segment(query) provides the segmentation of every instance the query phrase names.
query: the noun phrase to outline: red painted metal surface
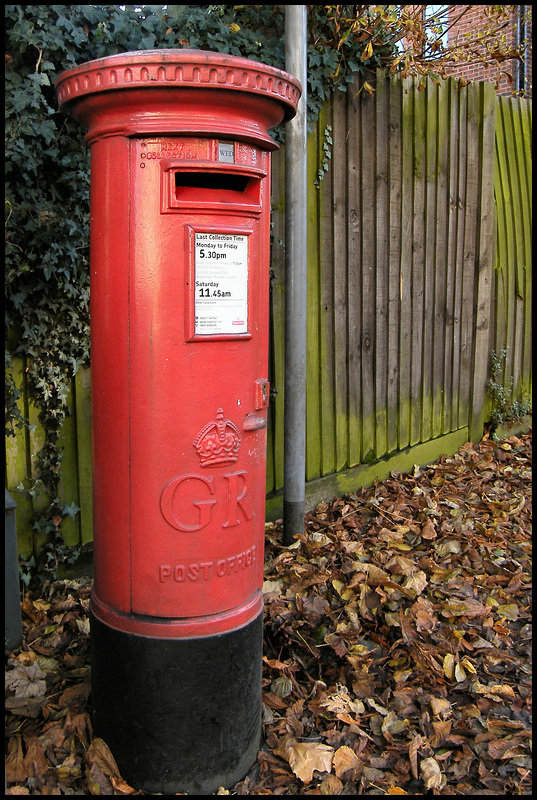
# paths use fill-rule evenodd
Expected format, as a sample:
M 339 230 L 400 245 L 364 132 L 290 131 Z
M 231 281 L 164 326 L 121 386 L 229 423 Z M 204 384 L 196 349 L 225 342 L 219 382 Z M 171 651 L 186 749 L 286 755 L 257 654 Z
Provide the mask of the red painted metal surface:
M 121 54 L 80 66 L 60 75 L 56 85 L 60 105 L 87 126 L 92 160 L 91 205 L 91 340 L 95 531 L 94 540 L 95 578 L 92 613 L 107 625 L 130 633 L 162 637 L 187 637 L 231 631 L 255 618 L 261 610 L 264 529 L 268 335 L 270 151 L 276 147 L 267 130 L 295 113 L 300 85 L 283 72 L 249 60 L 200 51 L 162 50 Z

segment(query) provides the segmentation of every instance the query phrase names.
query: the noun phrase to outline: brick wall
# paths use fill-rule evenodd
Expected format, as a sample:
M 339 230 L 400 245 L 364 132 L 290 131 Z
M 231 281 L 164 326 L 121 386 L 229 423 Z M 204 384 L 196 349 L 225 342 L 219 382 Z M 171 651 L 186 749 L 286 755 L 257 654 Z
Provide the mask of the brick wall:
M 502 74 L 497 92 L 500 95 L 511 95 L 521 89 L 521 81 L 527 97 L 531 97 L 532 58 L 531 45 L 531 19 L 526 24 L 525 37 L 528 41 L 524 67 L 516 60 L 504 62 L 501 66 L 502 73 L 509 73 L 511 80 L 506 75 Z M 449 45 L 465 42 L 465 36 L 471 33 L 474 38 L 476 33 L 489 23 L 483 12 L 486 6 L 477 5 L 468 7 L 467 12 L 450 28 L 448 41 Z M 486 67 L 480 64 L 468 64 L 464 63 L 457 65 L 449 65 L 447 70 L 450 75 L 473 81 L 479 81 L 483 80 L 496 82 L 498 74 L 496 66 Z M 504 36 L 508 46 L 514 49 L 518 45 L 520 33 L 520 15 L 527 6 L 507 6 L 511 11 L 505 28 L 498 31 L 500 36 Z M 450 12 L 450 25 L 456 20 L 464 6 L 455 5 Z

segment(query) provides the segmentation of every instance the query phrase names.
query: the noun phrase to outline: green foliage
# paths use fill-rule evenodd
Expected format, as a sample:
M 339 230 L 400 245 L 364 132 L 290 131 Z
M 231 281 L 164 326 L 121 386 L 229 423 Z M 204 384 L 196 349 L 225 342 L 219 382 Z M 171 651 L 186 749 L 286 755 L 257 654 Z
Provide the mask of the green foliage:
M 59 73 L 77 64 L 121 52 L 159 48 L 187 48 L 206 49 L 254 59 L 284 69 L 284 6 L 260 5 L 236 6 L 217 5 L 183 6 L 6 5 L 5 10 L 6 76 L 5 137 L 6 163 L 5 204 L 6 219 L 6 434 L 14 435 L 29 423 L 16 404 L 21 394 L 12 377 L 11 356 L 24 358 L 28 390 L 37 407 L 47 440 L 36 458 L 39 473 L 31 491 L 42 498 L 34 518 L 34 528 L 46 543 L 39 553 L 29 555 L 27 564 L 44 573 L 54 571 L 60 559 L 67 560 L 73 555 L 63 551 L 61 521 L 66 512 L 58 500 L 62 453 L 58 443 L 62 423 L 69 412 L 66 401 L 71 382 L 79 367 L 89 362 L 89 154 L 83 140 L 84 133 L 79 124 L 57 112 L 54 83 Z M 357 30 L 352 19 L 344 21 L 346 10 L 362 7 L 309 6 L 309 28 L 313 35 L 309 45 L 308 102 L 310 121 L 314 120 L 335 85 L 345 90 L 356 74 L 379 63 L 379 53 L 391 49 L 385 41 L 364 59 L 369 37 L 350 35 Z M 282 129 L 274 137 L 282 140 Z
M 314 184 L 317 188 L 320 188 L 320 184 L 329 168 L 329 162 L 332 156 L 332 149 L 333 141 L 331 135 L 332 129 L 332 125 L 327 125 L 324 130 L 323 137 L 323 145 L 322 143 L 323 154 L 320 167 L 319 167 Z
M 490 377 L 486 386 L 492 401 L 491 416 L 491 426 L 493 431 L 500 425 L 509 425 L 522 421 L 523 417 L 531 413 L 532 407 L 527 397 L 515 398 L 514 377 L 511 377 L 508 387 L 502 383 L 502 373 L 507 354 L 505 349 L 497 353 L 493 350 L 490 355 Z
M 13 377 L 12 368 L 11 357 L 7 349 L 5 352 L 5 406 L 6 412 L 5 417 L 6 421 L 5 436 L 14 436 L 25 427 L 29 429 L 33 429 L 29 422 L 29 419 L 23 415 L 17 403 L 21 398 L 22 394 L 20 390 L 16 385 Z

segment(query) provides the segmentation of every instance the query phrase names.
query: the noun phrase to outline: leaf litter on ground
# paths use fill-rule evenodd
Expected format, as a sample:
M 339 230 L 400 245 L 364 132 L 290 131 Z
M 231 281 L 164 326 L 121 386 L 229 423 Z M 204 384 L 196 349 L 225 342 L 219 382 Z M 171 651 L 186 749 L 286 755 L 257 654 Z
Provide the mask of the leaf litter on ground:
M 263 742 L 256 763 L 242 781 L 216 794 L 258 795 L 399 794 L 531 794 L 531 434 L 495 441 L 487 437 L 412 473 L 392 473 L 387 480 L 319 505 L 306 516 L 304 532 L 289 548 L 282 545 L 281 521 L 267 524 L 264 585 Z M 22 605 L 24 636 L 23 647 L 6 654 L 6 774 L 8 794 L 146 794 L 125 782 L 106 743 L 92 734 L 88 614 L 91 576 L 47 583 L 37 592 L 25 594 Z

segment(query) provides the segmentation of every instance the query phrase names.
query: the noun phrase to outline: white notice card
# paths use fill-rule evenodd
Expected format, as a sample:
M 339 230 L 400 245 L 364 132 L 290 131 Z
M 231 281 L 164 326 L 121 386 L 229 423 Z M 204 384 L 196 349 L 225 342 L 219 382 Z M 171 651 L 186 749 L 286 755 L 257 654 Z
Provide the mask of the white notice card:
M 248 329 L 248 236 L 244 235 L 196 232 L 195 240 L 195 335 L 233 334 L 246 333 Z

